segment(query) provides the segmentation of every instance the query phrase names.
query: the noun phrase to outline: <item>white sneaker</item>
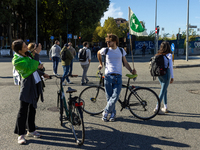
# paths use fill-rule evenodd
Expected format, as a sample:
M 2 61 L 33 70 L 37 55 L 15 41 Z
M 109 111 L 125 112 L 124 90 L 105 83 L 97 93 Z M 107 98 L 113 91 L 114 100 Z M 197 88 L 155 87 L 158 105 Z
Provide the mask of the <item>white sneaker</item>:
M 165 113 L 160 109 L 158 113 L 158 115 L 164 115 Z
M 24 139 L 24 135 L 20 135 L 18 138 L 18 144 L 25 144 L 26 142 L 25 137 Z
M 63 81 L 62 86 L 66 86 L 66 85 Z
M 114 113 L 112 113 L 110 117 L 109 121 L 114 122 L 116 117 L 116 114 Z
M 102 115 L 102 119 L 105 123 L 107 120 L 108 113 L 104 111 L 103 111 Z
M 28 137 L 40 138 L 41 136 L 41 134 L 36 131 L 32 132 L 30 132 L 28 131 L 26 135 Z
M 70 84 L 74 84 L 70 81 L 66 83 Z
M 167 108 L 161 108 L 161 109 L 164 113 L 168 113 L 169 112 Z

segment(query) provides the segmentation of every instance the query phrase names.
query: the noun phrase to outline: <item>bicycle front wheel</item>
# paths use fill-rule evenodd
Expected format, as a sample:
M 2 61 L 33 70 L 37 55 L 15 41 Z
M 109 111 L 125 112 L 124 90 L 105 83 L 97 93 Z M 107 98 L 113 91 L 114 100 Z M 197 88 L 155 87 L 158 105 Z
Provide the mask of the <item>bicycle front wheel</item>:
M 159 98 L 156 93 L 152 90 L 148 88 L 143 87 L 139 87 L 139 88 L 134 89 L 130 94 L 128 98 L 129 105 L 129 109 L 132 114 L 136 117 L 143 120 L 148 120 L 156 116 L 157 115 L 160 108 L 160 102 Z M 156 105 L 158 105 L 158 110 L 154 112 Z
M 85 137 L 85 132 L 83 120 L 83 114 L 82 110 L 80 106 L 78 107 L 73 106 L 72 110 L 71 111 L 71 115 L 70 119 L 72 131 L 75 138 L 76 143 L 79 145 L 83 145 Z
M 106 101 L 105 91 L 104 88 L 97 86 L 91 86 L 86 88 L 80 93 L 79 97 L 81 101 L 82 100 L 84 103 L 83 110 L 87 113 L 93 115 L 97 115 L 103 112 L 103 108 L 105 107 L 107 102 Z

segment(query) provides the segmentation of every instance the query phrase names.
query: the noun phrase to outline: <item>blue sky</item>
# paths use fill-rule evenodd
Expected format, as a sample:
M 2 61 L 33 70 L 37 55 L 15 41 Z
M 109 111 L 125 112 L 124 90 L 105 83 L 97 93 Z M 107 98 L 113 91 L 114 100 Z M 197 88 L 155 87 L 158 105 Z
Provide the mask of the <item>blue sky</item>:
M 156 0 L 110 0 L 110 5 L 107 12 L 104 13 L 104 17 L 101 18 L 101 21 L 102 27 L 104 22 L 108 17 L 119 18 L 123 18 L 127 20 L 128 20 L 128 7 L 130 7 L 140 21 L 144 21 L 148 33 L 153 30 L 155 30 L 155 12 Z M 164 28 L 164 31 L 162 31 L 162 35 L 164 33 L 169 33 L 170 35 L 175 34 L 175 36 L 178 32 L 180 27 L 181 28 L 181 32 L 186 31 L 187 15 L 187 0 L 157 0 L 157 25 L 161 26 L 160 27 L 160 28 Z M 196 27 L 200 29 L 200 0 L 190 0 L 189 5 L 189 24 L 198 26 Z M 200 30 L 196 33 L 200 35 Z M 195 32 L 198 29 L 194 29 Z M 161 34 L 161 29 L 160 32 Z

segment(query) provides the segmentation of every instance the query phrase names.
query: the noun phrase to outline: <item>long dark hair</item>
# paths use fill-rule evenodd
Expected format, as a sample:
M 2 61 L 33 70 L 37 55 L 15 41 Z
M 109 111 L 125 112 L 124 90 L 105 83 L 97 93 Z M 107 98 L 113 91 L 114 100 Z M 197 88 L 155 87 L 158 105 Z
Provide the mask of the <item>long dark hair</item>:
M 163 41 L 160 46 L 160 48 L 157 54 L 158 55 L 163 54 L 161 55 L 165 55 L 169 53 L 172 53 L 171 48 L 169 42 L 165 41 Z
M 22 50 L 22 48 L 24 41 L 21 39 L 19 39 L 12 42 L 12 49 L 17 53 L 19 53 L 19 50 Z

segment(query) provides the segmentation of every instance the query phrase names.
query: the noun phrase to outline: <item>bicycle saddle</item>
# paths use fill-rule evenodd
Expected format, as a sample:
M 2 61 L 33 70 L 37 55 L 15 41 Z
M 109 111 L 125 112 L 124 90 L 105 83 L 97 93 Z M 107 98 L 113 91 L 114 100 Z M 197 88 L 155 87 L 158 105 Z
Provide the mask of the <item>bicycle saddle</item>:
M 70 88 L 72 87 L 68 87 L 68 91 L 67 89 L 66 93 L 70 93 L 77 92 L 77 90 L 75 89 Z
M 138 77 L 137 76 L 137 74 L 132 75 L 134 74 L 126 74 L 127 77 L 131 79 Z

